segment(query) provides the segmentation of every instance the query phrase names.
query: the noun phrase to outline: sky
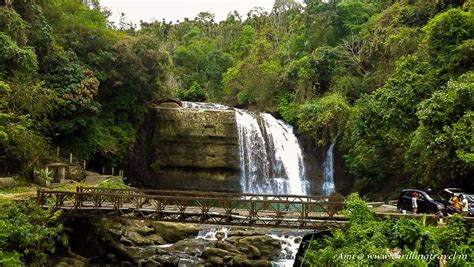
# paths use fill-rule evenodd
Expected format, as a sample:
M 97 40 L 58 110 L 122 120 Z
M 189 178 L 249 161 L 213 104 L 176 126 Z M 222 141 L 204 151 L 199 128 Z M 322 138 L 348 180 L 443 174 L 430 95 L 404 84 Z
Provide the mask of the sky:
M 101 6 L 109 8 L 113 14 L 111 20 L 117 23 L 122 12 L 126 14 L 126 20 L 132 22 L 138 26 L 141 20 L 148 22 L 156 20 L 160 21 L 164 19 L 169 22 L 183 21 L 186 17 L 193 20 L 199 12 L 206 11 L 215 14 L 215 21 L 220 21 L 225 20 L 230 11 L 237 10 L 244 20 L 248 12 L 255 7 L 261 7 L 267 11 L 271 11 L 274 0 L 100 0 Z

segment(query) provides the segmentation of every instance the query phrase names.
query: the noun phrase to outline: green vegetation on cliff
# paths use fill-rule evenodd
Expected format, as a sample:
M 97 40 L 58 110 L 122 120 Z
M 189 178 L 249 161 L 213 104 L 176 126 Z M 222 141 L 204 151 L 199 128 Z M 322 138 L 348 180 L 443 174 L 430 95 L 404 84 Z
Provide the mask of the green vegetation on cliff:
M 335 141 L 345 156 L 346 167 L 357 179 L 357 190 L 364 193 L 377 191 L 387 184 L 426 187 L 460 186 L 468 190 L 474 190 L 470 177 L 474 175 L 474 148 L 473 129 L 474 85 L 472 63 L 474 59 L 474 12 L 471 1 L 381 0 L 305 0 L 303 5 L 291 0 L 276 0 L 272 12 L 253 9 L 245 19 L 234 11 L 224 21 L 216 22 L 212 13 L 204 12 L 178 23 L 156 22 L 142 24 L 140 30 L 123 22 L 117 28 L 108 21 L 109 12 L 100 8 L 98 1 L 86 8 L 79 0 L 24 1 L 0 1 L 0 172 L 15 173 L 29 171 L 34 164 L 46 158 L 53 144 L 68 148 L 94 164 L 118 166 L 124 163 L 135 142 L 149 102 L 163 96 L 175 96 L 185 100 L 218 102 L 276 113 L 297 127 L 300 132 L 310 135 L 322 149 Z

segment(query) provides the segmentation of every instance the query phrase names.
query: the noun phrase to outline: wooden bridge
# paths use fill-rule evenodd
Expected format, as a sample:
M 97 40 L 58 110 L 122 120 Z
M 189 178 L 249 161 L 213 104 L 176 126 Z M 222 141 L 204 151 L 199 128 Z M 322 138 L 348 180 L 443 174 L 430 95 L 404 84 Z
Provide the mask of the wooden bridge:
M 316 196 L 280 195 L 265 195 L 230 193 L 200 192 L 127 189 L 115 189 L 84 187 L 78 187 L 75 192 L 67 191 L 37 190 L 37 201 L 42 207 L 62 210 L 64 216 L 85 217 L 113 217 L 176 222 L 227 225 L 294 228 L 303 229 L 325 229 L 329 227 L 343 227 L 347 222 L 343 216 L 336 213 L 344 207 L 344 199 Z

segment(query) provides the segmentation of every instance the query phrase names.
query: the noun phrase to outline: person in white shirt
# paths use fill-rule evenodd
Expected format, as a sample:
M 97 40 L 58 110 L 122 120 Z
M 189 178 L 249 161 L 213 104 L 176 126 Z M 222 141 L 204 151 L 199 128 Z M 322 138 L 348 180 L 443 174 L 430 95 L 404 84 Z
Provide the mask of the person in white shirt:
M 461 194 L 460 196 L 461 202 L 461 207 L 462 213 L 463 215 L 467 215 L 469 208 L 469 204 L 467 199 L 466 196 L 465 196 Z
M 417 193 L 415 192 L 413 192 L 412 203 L 412 209 L 413 213 L 415 213 L 416 215 L 417 211 Z

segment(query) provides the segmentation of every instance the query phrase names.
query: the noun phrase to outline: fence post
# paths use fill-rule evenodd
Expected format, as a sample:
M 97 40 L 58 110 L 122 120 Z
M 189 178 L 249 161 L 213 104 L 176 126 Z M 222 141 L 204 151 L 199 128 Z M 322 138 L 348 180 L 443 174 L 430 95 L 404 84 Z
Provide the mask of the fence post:
M 102 175 L 106 174 L 105 173 L 105 167 L 102 167 Z
M 112 172 L 112 176 L 114 176 L 114 168 L 113 166 L 111 170 Z
M 69 163 L 72 164 L 73 159 L 73 155 L 71 152 L 70 154 Z
M 56 155 L 59 156 L 60 152 L 60 150 L 59 145 L 56 150 Z
M 83 164 L 83 169 L 86 170 L 86 162 L 84 159 Z

